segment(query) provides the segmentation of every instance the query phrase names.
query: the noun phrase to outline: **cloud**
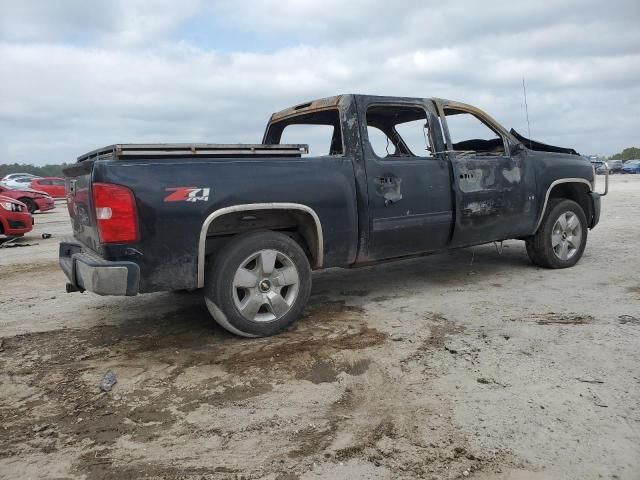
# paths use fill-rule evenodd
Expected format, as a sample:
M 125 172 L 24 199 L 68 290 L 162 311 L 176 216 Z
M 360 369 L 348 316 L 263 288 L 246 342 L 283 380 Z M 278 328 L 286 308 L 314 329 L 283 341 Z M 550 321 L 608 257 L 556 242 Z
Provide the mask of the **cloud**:
M 617 9 L 602 2 L 512 2 L 508 4 L 465 2 L 415 2 L 261 1 L 204 3 L 196 0 L 171 1 L 15 2 L 0 0 L 0 79 L 0 162 L 68 162 L 87 150 L 115 142 L 168 142 L 173 141 L 258 142 L 270 112 L 308 99 L 349 92 L 411 96 L 437 96 L 462 100 L 482 107 L 507 126 L 526 132 L 521 79 L 526 76 L 532 135 L 544 141 L 574 147 L 584 153 L 612 153 L 639 142 L 640 70 L 640 29 L 635 28 L 640 11 L 637 1 L 617 2 Z M 252 42 L 230 50 L 222 35 L 232 30 Z M 263 45 L 276 35 L 285 45 L 269 51 Z

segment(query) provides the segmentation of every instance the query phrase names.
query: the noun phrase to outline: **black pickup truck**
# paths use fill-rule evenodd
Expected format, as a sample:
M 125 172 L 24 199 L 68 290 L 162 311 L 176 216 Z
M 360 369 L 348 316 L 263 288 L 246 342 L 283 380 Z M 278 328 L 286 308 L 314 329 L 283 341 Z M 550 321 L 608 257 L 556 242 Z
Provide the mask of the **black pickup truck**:
M 444 99 L 341 95 L 300 104 L 271 115 L 261 145 L 192 144 L 117 144 L 90 152 L 65 170 L 68 205 L 75 239 L 60 243 L 59 263 L 69 279 L 67 291 L 90 291 L 103 295 L 135 295 L 139 293 L 203 288 L 206 305 L 217 322 L 229 331 L 242 336 L 266 336 L 282 331 L 299 317 L 310 294 L 312 269 L 360 266 L 382 261 L 509 239 L 523 239 L 533 264 L 549 268 L 572 267 L 583 255 L 589 230 L 599 222 L 601 194 L 596 193 L 593 165 L 573 150 L 542 144 L 503 128 L 492 117 L 472 106 Z

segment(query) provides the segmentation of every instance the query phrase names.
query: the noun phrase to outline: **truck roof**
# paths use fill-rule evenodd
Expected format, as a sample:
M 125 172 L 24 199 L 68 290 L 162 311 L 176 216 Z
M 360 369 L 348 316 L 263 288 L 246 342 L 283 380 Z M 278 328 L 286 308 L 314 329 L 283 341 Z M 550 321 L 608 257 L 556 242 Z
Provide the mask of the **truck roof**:
M 453 106 L 459 106 L 473 111 L 480 110 L 470 105 L 445 99 L 428 97 L 411 97 L 389 96 L 383 96 L 363 94 L 341 94 L 339 95 L 322 98 L 309 101 L 281 110 L 272 114 L 270 120 L 272 122 L 303 113 L 315 111 L 335 108 L 340 104 L 343 99 L 349 98 L 354 99 L 360 97 L 365 97 L 372 99 L 396 100 L 400 102 L 410 102 L 430 100 L 437 101 Z

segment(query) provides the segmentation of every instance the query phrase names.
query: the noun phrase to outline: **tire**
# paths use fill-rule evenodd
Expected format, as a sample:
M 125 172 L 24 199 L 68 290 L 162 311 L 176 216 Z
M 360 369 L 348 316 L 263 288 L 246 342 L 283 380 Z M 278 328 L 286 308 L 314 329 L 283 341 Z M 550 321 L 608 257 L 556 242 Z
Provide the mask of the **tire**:
M 586 216 L 580 205 L 571 200 L 558 198 L 550 200 L 544 218 L 536 234 L 526 239 L 526 247 L 527 253 L 532 262 L 541 267 L 554 269 L 571 267 L 577 263 L 582 256 L 586 246 L 588 231 Z
M 235 236 L 217 253 L 215 258 L 207 267 L 205 279 L 204 295 L 208 310 L 219 325 L 234 334 L 247 337 L 260 337 L 273 335 L 282 331 L 288 327 L 300 317 L 309 297 L 311 289 L 311 270 L 308 259 L 301 246 L 288 236 L 281 233 L 270 231 L 257 231 Z
M 35 212 L 38 208 L 35 202 L 29 198 L 21 198 L 17 200 L 26 205 L 29 212 L 31 214 L 35 213 Z

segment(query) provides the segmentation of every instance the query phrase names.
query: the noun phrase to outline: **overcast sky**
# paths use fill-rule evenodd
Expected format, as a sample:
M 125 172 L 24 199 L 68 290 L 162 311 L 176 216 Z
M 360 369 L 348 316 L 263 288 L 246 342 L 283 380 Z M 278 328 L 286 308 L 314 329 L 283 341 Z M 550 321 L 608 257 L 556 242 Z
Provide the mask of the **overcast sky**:
M 24 162 L 37 164 L 73 161 L 79 154 L 112 143 L 139 142 L 259 142 L 269 113 L 311 99 L 345 92 L 426 97 L 435 96 L 465 101 L 485 109 L 503 124 L 527 134 L 521 80 L 526 78 L 532 138 L 593 154 L 611 154 L 633 145 L 640 146 L 640 1 L 541 0 L 500 2 L 452 1 L 279 0 L 275 1 L 123 0 L 0 0 L 0 163 Z

